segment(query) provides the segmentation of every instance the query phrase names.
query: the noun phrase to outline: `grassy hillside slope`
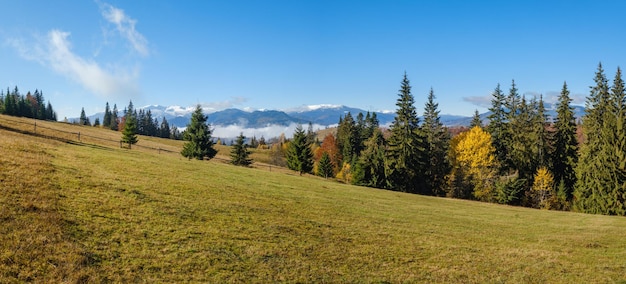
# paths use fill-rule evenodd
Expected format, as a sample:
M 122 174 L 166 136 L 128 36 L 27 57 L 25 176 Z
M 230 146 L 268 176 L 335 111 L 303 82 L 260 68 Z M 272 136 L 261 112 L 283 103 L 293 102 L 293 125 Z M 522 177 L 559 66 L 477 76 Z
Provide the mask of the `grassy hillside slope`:
M 88 143 L 68 143 L 0 129 L 0 282 L 26 281 L 57 282 L 265 282 L 551 282 L 626 282 L 626 218 L 535 210 L 474 202 L 420 196 L 345 185 L 313 177 L 259 169 L 242 168 L 214 161 L 190 161 L 178 155 L 142 149 L 123 149 L 95 141 Z M 153 139 L 154 146 L 178 147 L 170 142 Z M 97 135 L 110 135 L 110 131 L 89 129 Z M 57 127 L 76 127 L 53 123 Z

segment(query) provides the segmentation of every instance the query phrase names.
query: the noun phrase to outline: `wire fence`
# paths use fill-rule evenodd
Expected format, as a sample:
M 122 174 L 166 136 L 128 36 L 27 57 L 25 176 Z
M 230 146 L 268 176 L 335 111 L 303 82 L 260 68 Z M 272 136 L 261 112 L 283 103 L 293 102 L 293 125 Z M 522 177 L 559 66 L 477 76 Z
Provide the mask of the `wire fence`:
M 167 149 L 160 147 L 152 147 L 144 145 L 135 144 L 131 146 L 121 141 L 105 137 L 97 136 L 78 131 L 74 132 L 47 126 L 45 121 L 30 119 L 15 119 L 5 116 L 0 116 L 0 129 L 7 130 L 68 143 L 74 143 L 89 144 L 103 146 L 126 148 L 140 148 L 160 153 L 175 154 L 180 154 L 180 150 Z M 254 168 L 265 169 L 271 172 L 273 171 L 284 172 L 292 172 L 281 166 L 264 163 L 253 162 L 250 166 Z M 229 164 L 232 160 L 214 156 L 213 160 Z
M 96 141 L 100 142 L 99 145 L 105 144 L 112 147 L 129 148 L 135 147 L 155 151 L 159 153 L 178 153 L 178 151 L 174 151 L 170 149 L 166 149 L 161 147 L 153 147 L 137 144 L 131 145 L 124 143 L 120 140 L 97 136 L 78 131 L 75 132 L 63 130 L 46 126 L 45 124 L 37 120 L 20 120 L 8 118 L 4 115 L 0 120 L 0 128 L 50 139 L 71 143 L 83 143 L 88 144 Z

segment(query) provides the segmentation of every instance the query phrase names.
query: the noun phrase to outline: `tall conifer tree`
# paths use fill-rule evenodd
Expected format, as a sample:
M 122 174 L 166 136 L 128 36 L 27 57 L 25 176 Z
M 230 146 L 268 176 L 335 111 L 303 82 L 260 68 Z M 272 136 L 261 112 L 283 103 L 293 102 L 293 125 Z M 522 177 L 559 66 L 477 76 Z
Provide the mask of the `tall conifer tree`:
M 88 117 L 87 117 L 85 113 L 84 108 L 81 108 L 80 118 L 79 119 L 79 123 L 80 125 L 84 125 L 91 126 L 91 124 Z
M 390 129 L 391 135 L 388 141 L 388 148 L 387 155 L 388 163 L 387 174 L 388 180 L 392 189 L 405 192 L 420 193 L 424 193 L 425 189 L 424 168 L 424 138 L 419 126 L 419 121 L 414 104 L 414 98 L 411 92 L 411 88 L 410 83 L 405 72 L 401 85 L 396 105 L 397 106 L 396 115 Z
M 435 97 L 433 89 L 431 87 L 425 107 L 424 116 L 424 121 L 422 125 L 422 130 L 426 139 L 425 163 L 426 193 L 442 196 L 445 196 L 445 176 L 450 172 L 450 164 L 447 157 L 450 139 L 449 133 L 440 121 L 438 105 L 435 101 Z
M 566 82 L 564 82 L 561 93 L 558 100 L 557 109 L 557 115 L 554 124 L 555 131 L 554 140 L 554 150 L 552 154 L 552 160 L 554 180 L 557 185 L 563 183 L 564 188 L 564 192 L 568 200 L 571 199 L 574 185 L 576 181 L 576 177 L 574 169 L 578 161 L 578 143 L 576 135 L 576 123 L 573 108 L 569 105 L 572 101 Z
M 581 147 L 581 154 L 576 170 L 577 181 L 575 186 L 574 199 L 574 205 L 577 210 L 584 212 L 600 214 L 611 214 L 613 203 L 617 201 L 614 197 L 609 195 L 611 184 L 611 165 L 606 164 L 610 159 L 609 155 L 615 155 L 608 150 L 614 146 L 608 144 L 614 142 L 607 136 L 616 129 L 609 129 L 616 124 L 616 117 L 612 113 L 611 98 L 608 83 L 601 64 L 599 64 L 594 80 L 596 85 L 591 87 L 591 91 L 586 103 L 586 114 L 583 120 L 583 128 L 586 141 Z M 621 72 L 615 75 L 621 76 Z
M 110 128 L 111 126 L 111 111 L 108 102 L 106 102 L 104 115 L 102 125 L 104 126 L 102 127 Z
M 119 129 L 119 123 L 118 110 L 116 104 L 114 104 L 113 110 L 111 116 L 111 121 L 110 126 L 111 130 L 118 131 Z
M 505 105 L 506 98 L 500 87 L 499 83 L 492 94 L 491 106 L 488 110 L 492 113 L 488 117 L 489 123 L 486 128 L 487 132 L 491 135 L 493 144 L 501 173 L 505 173 L 509 170 L 507 169 L 509 153 L 505 143 L 510 135 L 509 133 L 508 122 L 506 114 Z

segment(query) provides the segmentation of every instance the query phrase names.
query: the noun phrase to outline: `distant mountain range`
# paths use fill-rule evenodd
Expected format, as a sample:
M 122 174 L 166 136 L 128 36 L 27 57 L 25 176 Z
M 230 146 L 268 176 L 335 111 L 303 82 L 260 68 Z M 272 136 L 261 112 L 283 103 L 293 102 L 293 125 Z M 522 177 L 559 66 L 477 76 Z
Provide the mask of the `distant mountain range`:
M 326 127 L 336 125 L 341 117 L 345 116 L 349 111 L 355 119 L 359 113 L 367 114 L 366 110 L 340 105 L 311 105 L 283 111 L 275 110 L 259 110 L 249 111 L 232 108 L 214 112 L 207 113 L 209 123 L 213 126 L 228 126 L 235 125 L 239 127 L 252 129 L 273 126 L 287 126 L 296 123 L 306 124 L 310 122 L 316 125 Z M 179 128 L 185 128 L 189 122 L 195 107 L 149 105 L 141 108 L 145 111 L 150 110 L 153 118 L 157 118 L 159 122 L 165 117 L 170 125 L 174 125 Z M 449 115 L 440 115 L 441 122 L 447 126 L 469 126 L 472 118 L 467 116 Z M 375 112 L 381 125 L 391 125 L 396 113 L 384 112 Z M 545 103 L 548 117 L 556 117 L 556 111 L 552 104 Z M 576 118 L 580 118 L 584 113 L 584 106 L 573 106 Z M 97 113 L 88 117 L 92 122 L 97 118 L 103 120 L 104 113 Z M 491 113 L 487 112 L 480 115 L 484 123 L 488 122 L 486 117 Z

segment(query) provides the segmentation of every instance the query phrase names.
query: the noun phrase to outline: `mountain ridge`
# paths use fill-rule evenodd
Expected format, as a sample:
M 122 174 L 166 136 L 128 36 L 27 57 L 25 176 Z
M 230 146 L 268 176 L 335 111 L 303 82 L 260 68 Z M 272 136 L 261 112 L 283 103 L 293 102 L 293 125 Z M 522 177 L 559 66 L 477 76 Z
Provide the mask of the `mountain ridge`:
M 321 104 L 297 107 L 285 110 L 273 110 L 263 109 L 257 110 L 230 108 L 216 111 L 211 109 L 203 109 L 208 118 L 208 122 L 215 127 L 237 126 L 241 128 L 254 129 L 276 126 L 286 127 L 296 123 L 305 124 L 312 123 L 320 128 L 336 126 L 340 117 L 345 116 L 349 111 L 355 120 L 359 112 L 365 115 L 369 111 L 343 105 Z M 175 105 L 170 106 L 154 105 L 148 105 L 137 109 L 146 111 L 150 110 L 153 119 L 160 121 L 165 117 L 169 124 L 180 129 L 185 128 L 189 122 L 195 107 L 183 107 Z M 447 127 L 460 126 L 470 126 L 472 116 L 467 116 L 443 114 L 440 118 L 441 122 Z M 373 111 L 377 116 L 381 126 L 389 126 L 393 121 L 395 114 L 385 111 Z M 556 110 L 554 104 L 545 103 L 547 117 L 556 117 Z M 573 106 L 575 117 L 580 118 L 584 113 L 584 106 Z M 89 116 L 92 122 L 98 117 L 102 122 L 104 113 L 100 112 Z M 490 111 L 479 115 L 485 124 Z M 420 115 L 420 120 L 424 119 Z

